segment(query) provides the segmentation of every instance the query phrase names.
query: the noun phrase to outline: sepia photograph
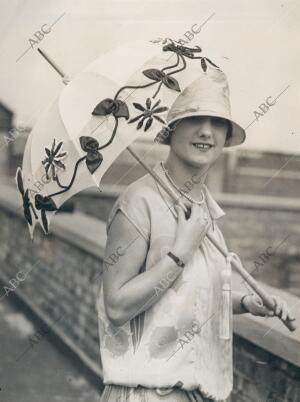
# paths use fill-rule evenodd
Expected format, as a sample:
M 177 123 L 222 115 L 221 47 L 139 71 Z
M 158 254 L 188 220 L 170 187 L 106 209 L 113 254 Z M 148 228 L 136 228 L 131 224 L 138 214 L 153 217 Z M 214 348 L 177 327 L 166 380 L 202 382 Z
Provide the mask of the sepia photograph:
M 300 0 L 207 1 L 201 0 L 0 0 L 0 347 L 0 402 L 300 402 L 300 32 Z

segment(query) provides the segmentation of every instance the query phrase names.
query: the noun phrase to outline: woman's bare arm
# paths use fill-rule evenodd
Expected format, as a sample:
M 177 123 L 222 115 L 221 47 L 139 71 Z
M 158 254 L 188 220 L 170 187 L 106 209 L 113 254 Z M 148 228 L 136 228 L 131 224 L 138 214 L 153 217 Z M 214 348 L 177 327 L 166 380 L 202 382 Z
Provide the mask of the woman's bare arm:
M 148 249 L 146 241 L 124 214 L 118 211 L 111 224 L 109 229 L 106 250 L 106 260 L 118 250 L 122 253 L 117 262 L 107 268 L 103 275 L 103 283 L 105 307 L 107 315 L 114 325 L 120 326 L 147 309 L 159 300 L 165 291 L 175 280 L 181 274 L 182 269 L 167 255 L 160 259 L 151 269 L 139 274 L 139 272 L 146 258 Z M 164 290 L 160 282 L 164 278 L 163 283 L 168 283 Z M 176 250 L 172 250 L 175 254 Z

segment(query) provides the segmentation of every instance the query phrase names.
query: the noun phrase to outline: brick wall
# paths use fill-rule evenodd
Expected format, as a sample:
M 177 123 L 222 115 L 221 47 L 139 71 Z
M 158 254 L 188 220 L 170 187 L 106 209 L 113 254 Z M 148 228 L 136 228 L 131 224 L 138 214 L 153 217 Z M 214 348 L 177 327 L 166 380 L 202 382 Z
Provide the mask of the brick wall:
M 249 272 L 253 272 L 254 277 L 270 285 L 275 287 L 289 290 L 300 297 L 300 252 L 299 248 L 300 238 L 300 212 L 296 211 L 265 210 L 224 207 L 227 215 L 225 219 L 221 220 L 220 227 L 224 234 L 227 242 L 230 249 L 238 253 L 242 259 L 246 268 Z M 275 255 L 265 259 L 260 257 L 269 247 L 273 248 L 268 250 Z
M 97 315 L 95 306 L 100 284 L 101 260 L 67 241 L 63 241 L 55 235 L 44 236 L 40 230 L 35 231 L 35 237 L 33 245 L 29 237 L 28 230 L 21 218 L 17 219 L 14 215 L 0 210 L 1 227 L 0 232 L 0 247 L 1 271 L 9 280 L 16 277 L 18 272 L 22 270 L 23 276 L 30 270 L 25 280 L 18 283 L 16 288 L 30 298 L 31 302 L 40 308 L 45 315 L 50 317 L 54 321 L 59 320 L 57 324 L 72 340 L 76 346 L 83 350 L 99 366 L 99 355 L 98 338 Z M 9 297 L 10 289 L 14 290 L 12 285 L 8 283 L 6 290 L 2 287 L 1 294 Z
M 34 267 L 23 282 L 19 283 L 16 290 L 30 298 L 31 303 L 39 307 L 45 316 L 54 320 L 59 320 L 56 324 L 81 352 L 91 360 L 100 371 L 100 362 L 98 342 L 97 317 L 95 306 L 100 283 L 101 261 L 101 249 L 105 245 L 104 227 L 99 220 L 88 218 L 79 213 L 69 216 L 62 213 L 52 228 L 52 234 L 44 236 L 40 229 L 36 230 L 34 243 L 31 243 L 23 218 L 13 201 L 2 200 L 0 195 L 0 245 L 1 277 L 8 280 L 15 277 L 20 270 L 27 271 Z M 231 397 L 231 402 L 295 402 L 300 400 L 300 359 L 298 359 L 299 365 L 293 364 L 278 356 L 265 350 L 244 336 L 237 334 L 234 339 L 234 376 L 234 390 Z M 290 339 L 282 337 L 282 341 L 288 351 Z M 92 236 L 84 244 L 82 238 L 96 232 L 97 236 Z M 77 241 L 78 235 L 78 227 L 80 227 L 81 241 Z M 88 227 L 89 231 L 85 234 L 84 227 Z M 245 244 L 239 239 L 236 244 Z M 299 351 L 300 338 L 297 346 Z M 4 290 L 3 285 L 1 295 Z
M 231 402 L 298 402 L 300 399 L 300 370 L 299 368 L 256 346 L 241 337 L 235 335 L 234 340 L 234 389 L 231 395 Z

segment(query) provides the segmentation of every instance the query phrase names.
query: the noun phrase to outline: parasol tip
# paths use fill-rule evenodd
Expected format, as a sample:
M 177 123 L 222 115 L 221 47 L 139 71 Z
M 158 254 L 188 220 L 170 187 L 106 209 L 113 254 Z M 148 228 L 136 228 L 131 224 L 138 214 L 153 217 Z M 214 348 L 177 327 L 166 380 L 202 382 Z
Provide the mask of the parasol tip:
M 64 73 L 58 66 L 41 48 L 37 48 L 38 51 L 43 57 L 53 68 L 63 79 L 67 76 Z

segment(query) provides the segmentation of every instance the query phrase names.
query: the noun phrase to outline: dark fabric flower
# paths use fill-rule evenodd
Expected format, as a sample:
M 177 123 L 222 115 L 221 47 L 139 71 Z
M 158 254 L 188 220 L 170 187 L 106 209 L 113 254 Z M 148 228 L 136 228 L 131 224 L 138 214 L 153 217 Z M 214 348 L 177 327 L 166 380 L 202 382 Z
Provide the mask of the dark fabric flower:
M 22 196 L 23 204 L 24 216 L 28 223 L 32 226 L 32 217 L 30 208 L 31 208 L 36 218 L 38 218 L 36 214 L 33 206 L 30 200 L 29 195 L 29 191 L 27 188 L 25 191 L 23 183 L 22 171 L 20 167 L 18 167 L 16 174 L 16 181 L 17 187 Z
M 47 153 L 46 157 L 42 162 L 42 164 L 45 165 L 46 176 L 49 181 L 49 169 L 51 168 L 50 173 L 51 171 L 52 180 L 56 180 L 57 174 L 57 169 L 60 168 L 65 170 L 66 169 L 65 165 L 61 162 L 61 159 L 65 157 L 67 154 L 67 152 L 58 153 L 62 147 L 63 143 L 62 141 L 55 145 L 55 139 L 54 139 L 52 144 L 51 151 L 49 148 L 45 147 L 46 155 Z
M 123 117 L 126 119 L 130 118 L 129 117 L 129 112 L 126 103 L 120 100 L 115 100 L 108 98 L 107 98 L 103 100 L 93 109 L 92 115 L 101 116 L 105 116 L 111 114 L 117 118 Z
M 130 120 L 129 123 L 133 123 L 139 120 L 140 120 L 137 126 L 137 130 L 138 129 L 142 128 L 144 121 L 146 121 L 145 128 L 144 126 L 144 131 L 147 131 L 151 126 L 153 122 L 153 119 L 155 119 L 161 123 L 166 124 L 164 120 L 160 117 L 155 114 L 158 114 L 166 111 L 169 109 L 166 107 L 156 107 L 160 104 L 161 100 L 158 100 L 151 108 L 151 99 L 147 97 L 146 104 L 146 109 L 143 105 L 134 102 L 133 104 L 135 108 L 142 112 L 142 113 L 135 117 Z
M 96 169 L 100 166 L 103 160 L 103 155 L 99 152 L 98 147 L 99 149 L 99 144 L 97 140 L 91 137 L 87 136 L 84 136 L 80 137 L 80 144 L 82 149 L 86 152 L 87 152 L 86 161 L 87 168 L 89 169 L 90 173 L 94 173 Z
M 164 46 L 163 47 L 163 51 L 171 51 L 178 54 L 182 56 L 185 56 L 189 58 L 193 58 L 195 57 L 194 53 L 199 53 L 203 50 L 198 46 L 195 47 L 197 48 L 191 48 L 180 45 L 175 45 L 175 43 L 171 43 Z
M 148 69 L 143 71 L 143 74 L 148 78 L 155 81 L 160 82 L 161 82 L 170 89 L 180 92 L 181 90 L 180 88 L 177 80 L 171 76 L 158 69 Z
M 46 233 L 48 233 L 48 222 L 46 214 L 46 211 L 55 211 L 58 209 L 55 203 L 51 197 L 47 196 L 42 196 L 41 194 L 37 194 L 35 197 L 35 205 L 37 209 L 37 210 L 41 210 L 41 216 L 43 225 Z
M 217 65 L 212 62 L 209 58 L 200 56 L 196 56 L 195 53 L 199 53 L 203 50 L 198 46 L 194 47 L 196 48 L 191 48 L 180 45 L 176 45 L 175 43 L 171 43 L 164 46 L 163 47 L 163 51 L 171 51 L 181 56 L 184 56 L 188 58 L 195 59 L 200 59 L 201 61 L 201 67 L 204 72 L 208 71 L 207 70 L 207 65 L 209 64 L 215 68 L 220 69 Z

